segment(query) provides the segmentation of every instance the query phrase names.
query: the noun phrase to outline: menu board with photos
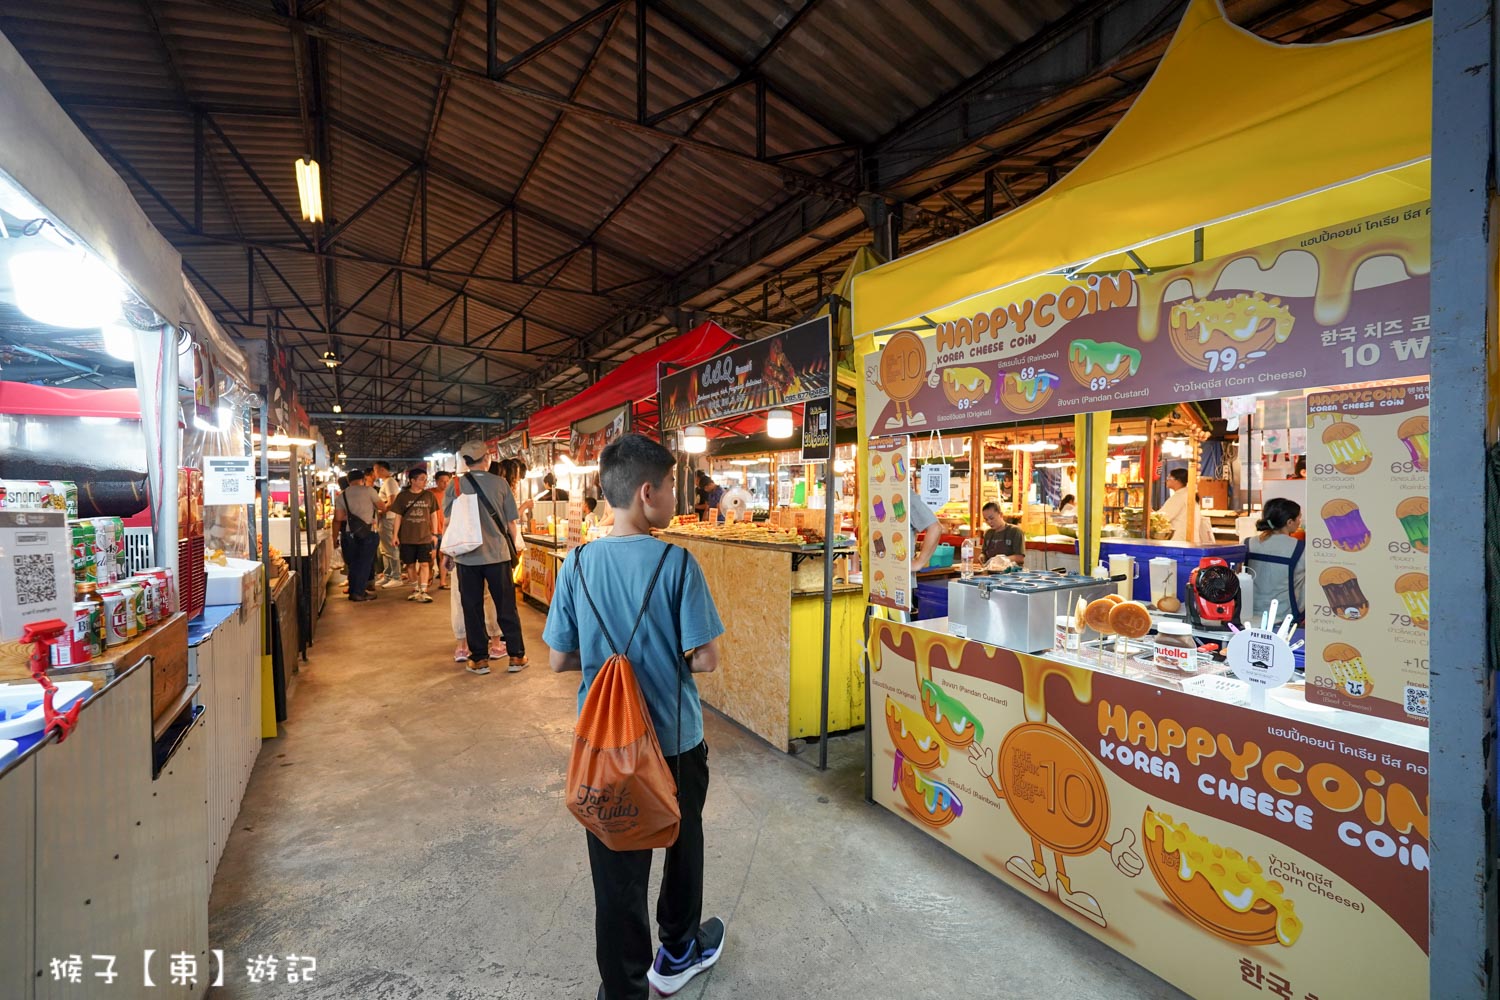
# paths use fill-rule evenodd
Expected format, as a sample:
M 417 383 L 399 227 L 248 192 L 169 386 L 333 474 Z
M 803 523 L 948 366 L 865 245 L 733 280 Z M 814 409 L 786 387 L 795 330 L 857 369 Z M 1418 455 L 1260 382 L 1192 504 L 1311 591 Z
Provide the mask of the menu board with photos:
M 1425 727 L 1429 713 L 1428 631 L 1429 627 L 1429 383 L 1421 382 L 1312 394 L 1308 399 L 1307 612 L 1306 692 L 1308 701 Z
M 869 468 L 866 480 L 870 485 L 870 516 L 866 522 L 870 528 L 866 572 L 871 603 L 904 610 L 911 609 L 913 595 L 911 556 L 915 543 L 912 537 L 909 517 L 910 491 L 910 446 L 908 437 L 871 440 L 868 454 Z

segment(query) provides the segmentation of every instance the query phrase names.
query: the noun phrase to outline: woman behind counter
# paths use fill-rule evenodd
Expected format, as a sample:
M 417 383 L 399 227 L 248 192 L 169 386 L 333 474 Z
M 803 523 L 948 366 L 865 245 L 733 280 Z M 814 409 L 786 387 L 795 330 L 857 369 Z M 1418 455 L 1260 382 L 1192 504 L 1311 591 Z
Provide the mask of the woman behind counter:
M 1258 616 L 1268 612 L 1273 601 L 1292 615 L 1299 625 L 1305 619 L 1305 541 L 1291 536 L 1302 526 L 1301 506 L 1288 498 L 1273 498 L 1265 504 L 1261 519 L 1256 524 L 1261 534 L 1245 539 L 1248 551 L 1247 563 L 1254 577 L 1253 596 L 1253 613 Z

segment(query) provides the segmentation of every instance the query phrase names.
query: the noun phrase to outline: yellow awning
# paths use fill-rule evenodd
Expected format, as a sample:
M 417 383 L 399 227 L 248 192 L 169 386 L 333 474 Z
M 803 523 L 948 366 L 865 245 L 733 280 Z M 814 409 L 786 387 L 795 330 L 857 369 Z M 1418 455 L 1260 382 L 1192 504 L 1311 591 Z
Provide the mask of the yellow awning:
M 1370 37 L 1302 47 L 1272 44 L 1228 22 L 1215 0 L 1193 0 L 1161 63 L 1136 102 L 1095 151 L 1047 193 L 999 219 L 938 245 L 854 277 L 854 330 L 861 354 L 873 348 L 868 336 L 924 315 L 932 318 L 963 300 L 1060 268 L 1111 262 L 1120 251 L 1153 243 L 1140 254 L 1150 264 L 1179 264 L 1192 259 L 1192 229 L 1208 226 L 1204 256 L 1211 257 L 1371 213 L 1426 200 L 1430 190 L 1427 163 L 1431 141 L 1431 27 L 1426 21 Z

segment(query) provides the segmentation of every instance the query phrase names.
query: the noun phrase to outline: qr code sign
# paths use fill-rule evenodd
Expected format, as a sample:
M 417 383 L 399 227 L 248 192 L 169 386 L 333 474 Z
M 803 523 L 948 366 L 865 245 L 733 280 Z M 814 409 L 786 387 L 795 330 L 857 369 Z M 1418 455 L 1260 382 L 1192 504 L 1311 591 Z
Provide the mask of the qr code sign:
M 1408 715 L 1424 719 L 1429 717 L 1429 689 L 1425 686 L 1416 686 L 1407 684 L 1405 688 L 1404 708 Z
M 17 603 L 22 607 L 51 604 L 58 600 L 56 567 L 53 553 L 33 554 L 19 554 L 13 557 L 16 585 Z
M 1273 648 L 1271 644 L 1251 641 L 1249 645 L 1249 658 L 1252 664 L 1269 666 L 1273 660 Z

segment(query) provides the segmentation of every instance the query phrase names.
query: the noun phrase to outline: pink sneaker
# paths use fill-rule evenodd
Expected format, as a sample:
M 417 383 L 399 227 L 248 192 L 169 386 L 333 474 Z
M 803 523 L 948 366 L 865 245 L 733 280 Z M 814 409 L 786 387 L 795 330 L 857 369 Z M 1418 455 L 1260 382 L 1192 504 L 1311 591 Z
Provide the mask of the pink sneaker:
M 465 642 L 459 642 L 456 647 L 454 653 L 454 662 L 461 663 L 468 661 L 470 654 L 469 648 Z
M 506 657 L 507 653 L 505 643 L 500 639 L 492 639 L 489 645 L 489 655 L 490 659 L 498 659 Z

